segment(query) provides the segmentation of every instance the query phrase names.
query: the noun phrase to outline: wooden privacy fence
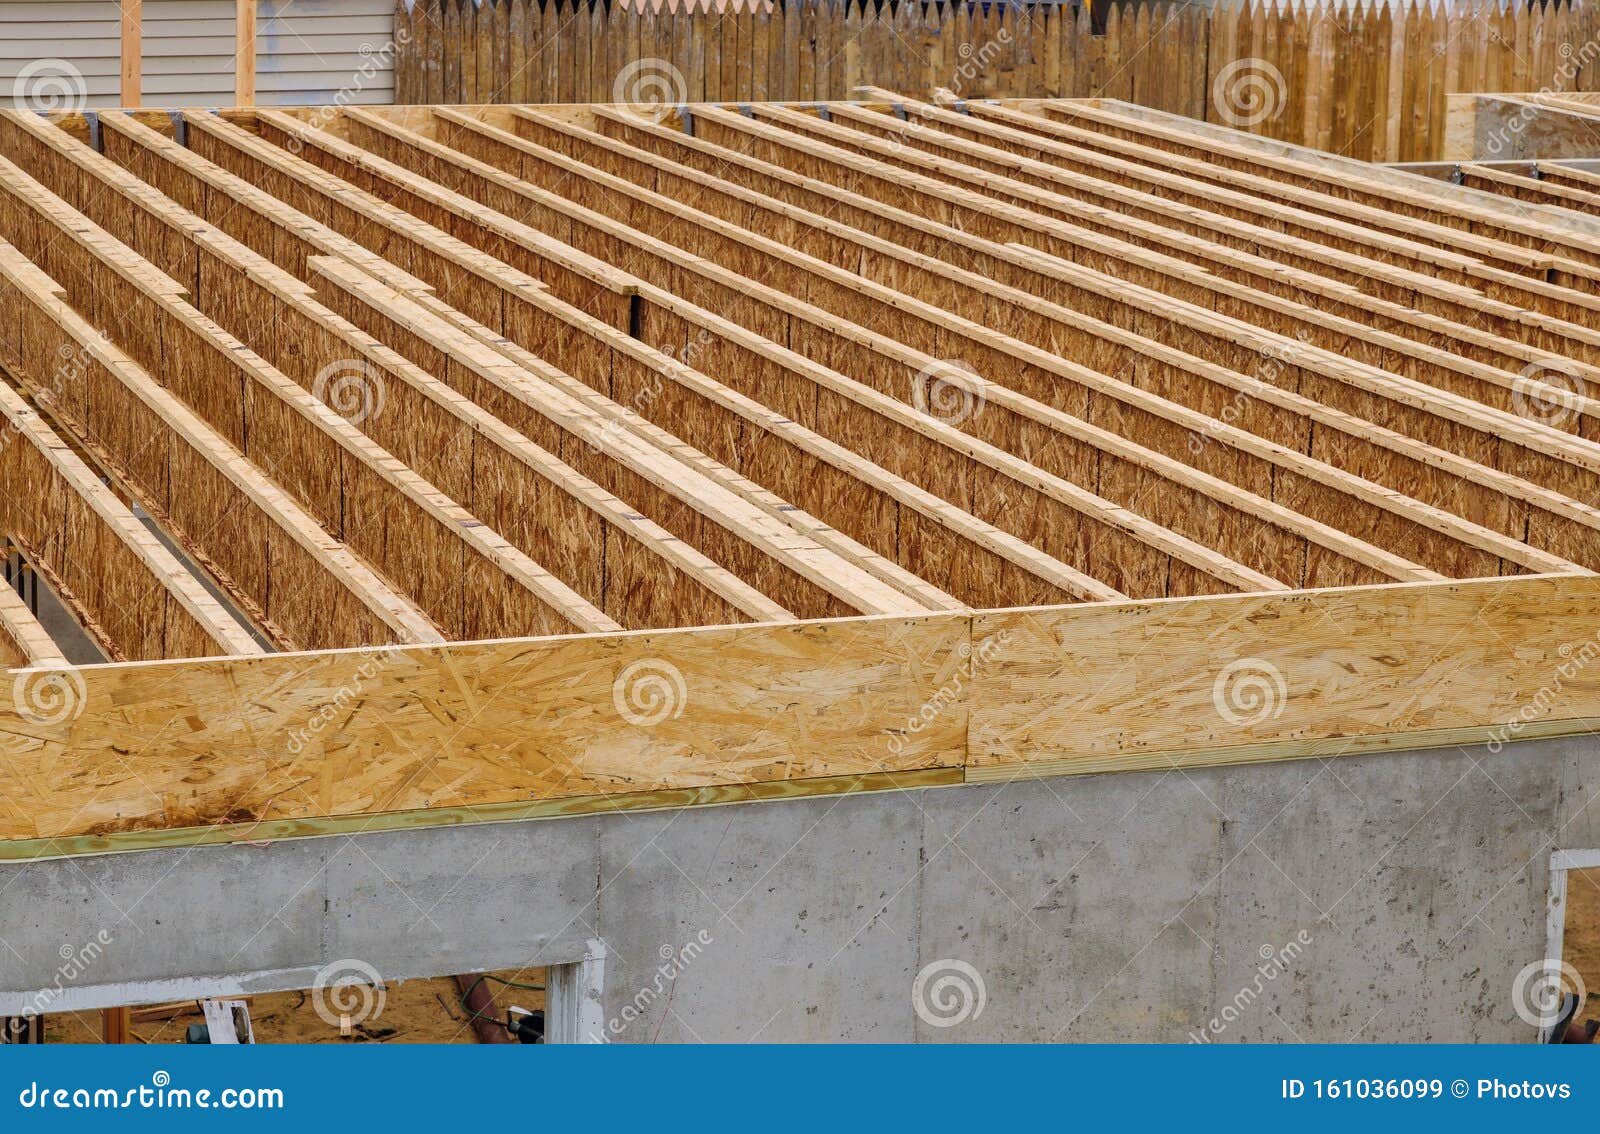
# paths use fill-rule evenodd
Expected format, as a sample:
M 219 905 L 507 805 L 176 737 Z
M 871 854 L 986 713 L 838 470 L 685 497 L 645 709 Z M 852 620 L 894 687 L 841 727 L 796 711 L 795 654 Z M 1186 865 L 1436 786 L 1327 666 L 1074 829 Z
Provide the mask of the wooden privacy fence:
M 1213 8 L 1179 3 L 1127 4 L 1106 12 L 1103 34 L 1095 34 L 1087 6 L 1050 4 L 888 3 L 835 0 L 757 4 L 700 0 L 657 9 L 563 0 L 397 0 L 396 100 L 403 103 L 806 100 L 846 99 L 866 84 L 925 94 L 940 86 L 964 97 L 1107 97 L 1124 99 L 1286 140 L 1380 161 L 1433 159 L 1442 143 L 1447 92 L 1600 89 L 1595 5 L 1583 1 L 1535 6 L 1486 3 L 1392 5 L 1222 3 Z

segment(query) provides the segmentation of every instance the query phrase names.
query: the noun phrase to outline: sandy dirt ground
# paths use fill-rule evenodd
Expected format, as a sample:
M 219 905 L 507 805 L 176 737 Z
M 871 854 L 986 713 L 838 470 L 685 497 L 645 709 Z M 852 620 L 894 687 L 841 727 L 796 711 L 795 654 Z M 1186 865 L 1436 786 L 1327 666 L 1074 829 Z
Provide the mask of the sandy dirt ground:
M 1580 1017 L 1600 1019 L 1600 870 L 1569 872 L 1567 885 L 1568 897 L 1567 921 L 1564 932 L 1563 959 L 1576 968 L 1586 987 L 1587 1003 Z
M 380 1010 L 360 1021 L 353 1020 L 349 1036 L 342 1035 L 336 1012 L 328 1008 L 332 1022 L 317 1010 L 317 1001 L 309 991 L 253 997 L 249 1006 L 258 1043 L 478 1043 L 454 979 L 440 978 L 389 984 L 383 991 Z M 132 1030 L 135 1043 L 183 1043 L 187 1025 L 204 1022 L 197 1006 L 176 1004 L 156 1018 L 142 1018 L 137 1008 Z M 100 1043 L 102 1038 L 100 1012 L 54 1014 L 46 1017 L 46 1043 Z M 491 980 L 484 982 L 494 995 L 495 1008 L 485 1014 L 504 1021 L 507 1007 L 513 1005 L 531 1010 L 544 1008 L 544 992 L 513 987 Z M 523 984 L 544 985 L 544 969 L 499 972 L 490 976 Z

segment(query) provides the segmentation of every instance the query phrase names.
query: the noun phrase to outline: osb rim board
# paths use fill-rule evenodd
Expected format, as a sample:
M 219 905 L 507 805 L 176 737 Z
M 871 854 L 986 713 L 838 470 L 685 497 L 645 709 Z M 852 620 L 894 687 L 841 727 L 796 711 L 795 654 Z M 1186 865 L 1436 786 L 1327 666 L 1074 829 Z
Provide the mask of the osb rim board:
M 1050 775 L 1256 762 L 1468 743 L 1505 744 L 1534 737 L 1588 732 L 1599 713 L 1600 577 L 1551 576 L 949 614 L 669 631 L 6 672 L 14 694 L 34 696 L 31 717 L 0 699 L 0 791 L 5 837 L 0 857 L 13 859 L 757 800 Z

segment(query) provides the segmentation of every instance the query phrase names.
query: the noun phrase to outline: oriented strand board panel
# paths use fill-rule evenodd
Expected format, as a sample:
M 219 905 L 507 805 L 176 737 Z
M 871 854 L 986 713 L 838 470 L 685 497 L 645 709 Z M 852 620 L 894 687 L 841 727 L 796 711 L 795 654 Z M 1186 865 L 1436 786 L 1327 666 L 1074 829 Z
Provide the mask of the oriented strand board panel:
M 959 687 L 969 619 L 953 614 L 759 626 L 270 656 L 217 662 L 86 667 L 74 671 L 70 708 L 33 720 L 0 698 L 0 839 L 35 839 L 261 820 L 278 820 L 956 767 L 963 759 L 967 720 L 959 702 L 923 716 L 947 686 Z
M 1510 580 L 1332 589 L 1291 594 L 1217 597 L 1198 602 L 1165 601 L 986 612 L 975 617 L 973 653 L 985 663 L 976 667 L 972 694 L 969 779 L 1016 774 L 1022 765 L 1042 774 L 1335 754 L 1377 747 L 1423 746 L 1430 736 L 1494 743 L 1582 728 L 1558 725 L 1600 714 L 1600 577 L 1532 577 Z

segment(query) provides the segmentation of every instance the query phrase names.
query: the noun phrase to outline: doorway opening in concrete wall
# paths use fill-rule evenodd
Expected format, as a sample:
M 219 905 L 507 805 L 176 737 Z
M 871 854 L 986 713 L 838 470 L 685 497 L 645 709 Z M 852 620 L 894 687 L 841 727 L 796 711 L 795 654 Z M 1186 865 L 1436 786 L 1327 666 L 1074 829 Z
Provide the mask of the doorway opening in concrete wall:
M 1517 977 L 1513 1000 L 1519 1015 L 1539 1028 L 1539 1042 L 1594 1042 L 1600 1029 L 1600 849 L 1557 851 L 1551 856 L 1546 958 L 1525 967 Z
M 545 1042 L 550 972 L 571 966 L 539 966 L 404 980 L 386 980 L 355 962 L 343 961 L 325 967 L 330 977 L 309 988 L 252 995 L 229 994 L 228 1002 L 242 1005 L 255 1043 L 428 1043 L 451 1044 Z M 153 1044 L 215 1042 L 207 1033 L 206 1000 L 188 999 L 120 1008 L 54 1012 L 34 1016 L 39 1042 L 68 1044 L 118 1042 Z

